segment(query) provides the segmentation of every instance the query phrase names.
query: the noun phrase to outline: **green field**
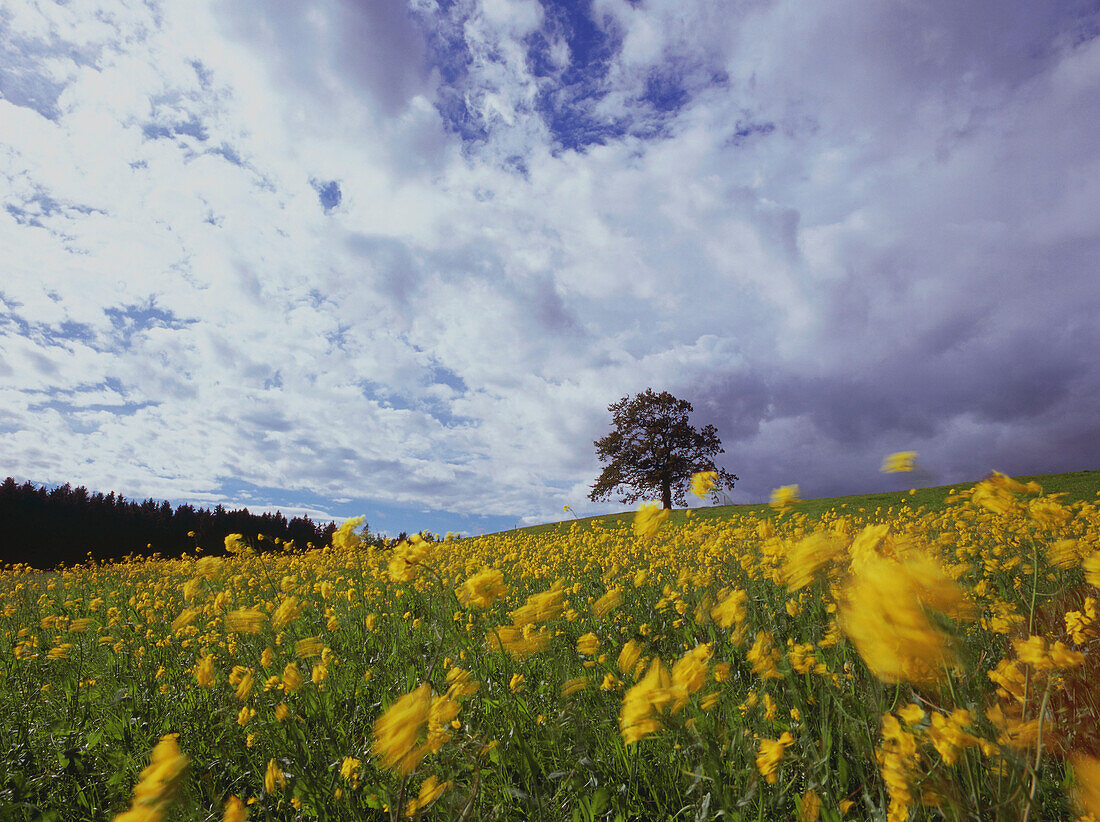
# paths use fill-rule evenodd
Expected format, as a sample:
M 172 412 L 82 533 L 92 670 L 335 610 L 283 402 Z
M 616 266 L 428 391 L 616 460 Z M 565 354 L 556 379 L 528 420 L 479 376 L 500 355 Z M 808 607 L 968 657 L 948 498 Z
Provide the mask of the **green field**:
M 227 539 L 228 556 L 91 565 L 47 575 L 19 565 L 0 572 L 0 819 L 30 820 L 455 819 L 498 820 L 870 820 L 1071 819 L 1100 810 L 1100 625 L 1096 605 L 1100 573 L 1100 472 L 1090 471 L 889 493 L 799 502 L 786 507 L 730 506 L 590 518 L 464 539 L 370 547 L 348 524 L 325 550 L 257 552 L 242 540 Z

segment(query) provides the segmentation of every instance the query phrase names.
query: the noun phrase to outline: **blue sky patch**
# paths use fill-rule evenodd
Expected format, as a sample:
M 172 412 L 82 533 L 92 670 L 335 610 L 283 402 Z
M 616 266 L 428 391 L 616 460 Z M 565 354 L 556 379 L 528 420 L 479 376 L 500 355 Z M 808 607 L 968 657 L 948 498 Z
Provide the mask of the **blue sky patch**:
M 339 206 L 342 200 L 342 192 L 338 181 L 332 180 L 327 182 L 314 180 L 312 184 L 314 188 L 317 192 L 319 201 L 326 214 L 331 212 Z

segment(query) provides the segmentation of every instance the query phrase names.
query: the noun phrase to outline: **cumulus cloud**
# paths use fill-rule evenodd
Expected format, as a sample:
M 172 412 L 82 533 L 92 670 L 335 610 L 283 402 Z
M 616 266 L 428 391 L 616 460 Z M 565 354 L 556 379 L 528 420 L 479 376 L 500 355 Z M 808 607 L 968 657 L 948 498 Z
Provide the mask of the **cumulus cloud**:
M 591 443 L 607 430 L 607 404 L 652 385 L 694 402 L 697 422 L 718 426 L 741 501 L 765 499 L 770 488 L 795 481 L 814 496 L 878 489 L 884 452 L 918 449 L 930 482 L 976 478 L 991 468 L 1018 473 L 1092 468 L 1100 458 L 1096 261 L 1100 158 L 1094 137 L 1100 111 L 1100 19 L 1086 8 L 1032 2 L 959 4 L 755 2 L 746 4 L 517 1 L 149 4 L 85 0 L 64 5 L 27 3 L 0 13 L 0 242 L 7 251 L 0 288 L 0 442 L 17 476 L 182 500 L 239 501 L 318 513 L 347 504 L 533 519 L 553 517 L 565 501 L 578 510 L 598 470 Z

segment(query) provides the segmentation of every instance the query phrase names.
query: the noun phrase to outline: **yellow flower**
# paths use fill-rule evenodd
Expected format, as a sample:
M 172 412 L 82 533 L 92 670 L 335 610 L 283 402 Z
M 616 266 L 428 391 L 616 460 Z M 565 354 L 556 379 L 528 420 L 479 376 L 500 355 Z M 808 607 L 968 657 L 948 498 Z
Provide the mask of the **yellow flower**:
M 513 693 L 517 693 L 523 689 L 524 685 L 524 680 L 525 678 L 523 674 L 516 673 L 511 678 L 509 685 L 510 691 Z
M 490 569 L 481 572 L 466 580 L 456 591 L 456 595 L 463 606 L 487 609 L 498 599 L 507 595 L 509 587 L 505 585 L 502 571 Z
M 341 765 L 341 775 L 344 780 L 351 783 L 353 787 L 357 787 L 360 776 L 361 768 L 361 760 L 349 756 L 344 758 Z
M 561 688 L 561 696 L 566 697 L 578 691 L 586 689 L 588 685 L 588 679 L 584 676 L 580 676 L 566 681 Z
M 382 761 L 382 766 L 395 771 L 402 776 L 407 775 L 414 770 L 427 751 L 426 746 L 420 744 L 420 738 L 427 725 L 432 705 L 431 687 L 426 683 L 396 700 L 375 723 L 372 753 Z
M 249 814 L 246 805 L 236 796 L 231 796 L 227 802 L 224 811 L 223 822 L 247 822 Z
M 518 659 L 526 659 L 544 650 L 548 645 L 552 632 L 544 628 L 536 629 L 533 624 L 526 624 L 521 627 L 516 625 L 504 625 L 497 629 L 486 637 L 486 645 L 490 650 L 510 653 Z
M 934 712 L 931 718 L 931 726 L 927 730 L 927 735 L 947 766 L 953 766 L 958 760 L 959 754 L 964 748 L 979 745 L 979 740 L 963 729 L 974 724 L 971 715 L 966 709 L 955 709 L 948 717 Z
M 474 679 L 471 672 L 458 667 L 453 667 L 448 673 L 446 678 L 449 685 L 447 692 L 448 698 L 457 699 L 476 693 L 480 689 L 480 684 Z
M 1018 503 L 1014 494 L 1025 491 L 1026 487 L 1012 479 L 994 470 L 990 478 L 976 484 L 971 491 L 970 498 L 972 503 L 1000 515 L 1004 515 L 1015 509 Z
M 922 722 L 925 716 L 924 710 L 916 703 L 911 703 L 897 711 L 897 716 L 908 725 L 913 726 L 917 725 Z
M 817 822 L 820 816 L 821 801 L 817 794 L 811 789 L 806 791 L 803 795 L 800 802 L 798 817 L 798 822 Z
M 578 653 L 587 656 L 595 656 L 599 650 L 600 642 L 597 636 L 593 633 L 589 632 L 580 637 L 577 642 L 576 647 Z
M 435 775 L 431 775 L 423 783 L 417 797 L 409 802 L 406 811 L 406 816 L 410 818 L 430 805 L 452 786 L 452 781 L 440 783 Z
M 756 765 L 761 775 L 765 777 L 769 784 L 775 784 L 778 780 L 778 765 L 783 757 L 785 749 L 795 741 L 793 737 L 789 732 L 785 732 L 776 740 L 764 738 L 760 739 L 760 750 L 756 758 Z
M 717 483 L 718 476 L 716 471 L 706 471 L 693 474 L 691 482 L 691 493 L 701 499 L 705 500 Z
M 193 671 L 199 686 L 203 688 L 212 688 L 215 682 L 215 674 L 214 665 L 215 659 L 212 654 L 207 653 L 202 655 L 194 667 Z
M 753 672 L 765 679 L 770 678 L 780 678 L 782 675 L 776 665 L 781 657 L 779 652 L 774 646 L 771 635 L 766 632 L 758 632 L 754 644 L 747 654 L 747 658 L 751 665 Z
M 1094 817 L 1100 819 L 1100 760 L 1085 754 L 1076 754 L 1070 757 L 1075 782 L 1074 798 L 1083 813 L 1090 814 Z
M 226 631 L 237 633 L 259 634 L 266 619 L 266 614 L 256 609 L 230 610 L 225 616 Z
M 133 799 L 129 810 L 115 817 L 115 822 L 160 822 L 167 807 L 179 790 L 187 760 L 178 747 L 176 733 L 163 736 L 152 751 L 150 764 L 141 772 L 138 783 L 135 787 Z
M 641 655 L 643 648 L 642 644 L 635 640 L 630 640 L 624 645 L 619 654 L 617 662 L 620 671 L 624 676 L 634 669 Z
M 173 633 L 177 633 L 190 624 L 202 613 L 202 609 L 197 607 L 194 607 L 185 609 L 175 618 L 171 624 L 171 629 Z
M 653 714 L 660 711 L 672 698 L 670 693 L 671 679 L 660 659 L 654 659 L 645 677 L 625 693 L 620 714 L 620 727 L 623 740 L 629 745 L 661 729 L 662 724 Z
M 530 595 L 524 605 L 510 613 L 515 627 L 522 627 L 536 623 L 545 622 L 558 618 L 565 612 L 565 606 L 563 601 L 564 591 L 560 583 L 555 583 L 548 591 Z
M 885 457 L 880 470 L 888 473 L 907 472 L 914 470 L 917 453 L 914 451 L 902 451 L 890 454 Z
M 894 683 L 904 681 L 929 684 L 942 678 L 944 666 L 955 664 L 955 654 L 948 641 L 948 636 L 936 627 L 925 613 L 925 605 L 946 614 L 963 612 L 964 602 L 961 591 L 935 563 L 916 558 L 903 563 L 874 555 L 867 558 L 862 568 L 847 585 L 841 609 L 842 626 L 873 673 L 885 682 Z
M 799 487 L 796 483 L 795 485 L 781 486 L 772 491 L 770 503 L 775 508 L 783 509 L 788 507 L 797 502 L 801 501 L 798 496 L 799 492 Z
M 1066 647 L 1064 643 L 1058 641 L 1048 646 L 1045 639 L 1040 636 L 1031 636 L 1026 639 L 1017 639 L 1013 641 L 1013 645 L 1020 660 L 1038 670 L 1050 670 L 1076 667 L 1084 663 L 1085 658 L 1084 654 L 1072 650 Z
M 1084 561 L 1083 565 L 1086 581 L 1094 587 L 1100 588 L 1100 550 L 1092 552 Z
M 689 697 L 699 691 L 707 681 L 708 665 L 711 654 L 711 644 L 701 644 L 686 653 L 673 664 L 671 675 L 671 692 L 674 697 L 670 712 L 675 713 L 685 705 Z
M 304 681 L 303 677 L 296 664 L 292 662 L 285 666 L 282 676 L 282 683 L 283 689 L 287 692 L 293 692 L 299 689 Z
M 324 642 L 317 636 L 312 637 L 307 637 L 297 641 L 295 645 L 295 653 L 299 658 L 306 659 L 320 656 L 324 648 Z
M 889 795 L 888 822 L 903 822 L 909 818 L 909 811 L 913 803 L 912 780 L 917 773 L 919 754 L 916 739 L 913 734 L 906 731 L 892 714 L 886 714 L 883 718 L 883 741 L 877 753 L 880 769 Z
M 264 783 L 267 794 L 273 794 L 278 790 L 285 788 L 286 782 L 286 776 L 274 759 L 270 759 L 266 769 Z
M 224 545 L 225 549 L 229 554 L 234 555 L 245 554 L 249 552 L 249 546 L 241 534 L 229 534 L 224 539 Z
M 332 545 L 334 549 L 342 551 L 359 549 L 364 544 L 361 536 L 354 531 L 365 523 L 365 516 L 359 516 L 347 519 L 332 536 Z
M 609 612 L 618 607 L 622 601 L 622 587 L 615 587 L 610 589 L 592 604 L 592 614 L 598 618 L 604 618 Z
M 301 613 L 304 609 L 304 605 L 299 603 L 298 599 L 294 596 L 290 596 L 282 601 L 276 609 L 271 618 L 272 627 L 277 631 L 281 630 L 295 620 Z
M 254 680 L 253 672 L 250 669 L 241 679 L 237 686 L 235 694 L 237 699 L 242 702 L 246 700 L 250 694 L 253 686 Z
M 727 594 L 720 602 L 711 609 L 710 614 L 711 618 L 718 627 L 726 629 L 736 626 L 742 626 L 746 618 L 746 611 L 744 605 L 748 597 L 744 590 L 734 589 Z M 739 641 L 741 632 L 739 630 L 735 641 Z
M 218 557 L 203 557 L 196 562 L 196 569 L 200 575 L 209 580 L 213 580 L 216 576 L 221 566 L 221 561 Z
M 388 568 L 391 579 L 397 582 L 409 582 L 416 578 L 422 567 L 426 564 L 429 554 L 429 543 L 415 534 L 406 542 L 401 542 L 394 548 L 393 557 L 388 564 Z
M 783 572 L 788 591 L 796 591 L 809 585 L 818 571 L 830 563 L 845 557 L 846 549 L 844 539 L 834 532 L 816 531 L 795 543 L 786 554 Z
M 649 539 L 653 537 L 661 526 L 669 519 L 671 512 L 656 502 L 648 502 L 642 504 L 636 512 L 633 525 L 635 536 L 640 539 Z

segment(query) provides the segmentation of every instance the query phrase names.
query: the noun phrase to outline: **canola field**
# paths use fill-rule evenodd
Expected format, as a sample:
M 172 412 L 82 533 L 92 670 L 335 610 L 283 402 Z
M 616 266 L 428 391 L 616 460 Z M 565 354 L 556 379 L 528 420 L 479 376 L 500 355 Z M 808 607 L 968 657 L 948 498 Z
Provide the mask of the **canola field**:
M 7 820 L 530 820 L 1055 820 L 1100 819 L 1100 500 L 1064 498 L 997 473 L 932 505 L 903 504 L 887 510 L 833 507 L 810 517 L 788 487 L 767 511 L 718 517 L 644 507 L 631 519 L 369 548 L 348 522 L 323 551 L 249 544 L 231 535 L 226 556 L 91 564 L 48 575 L 20 565 L 0 571 L 0 818 Z

